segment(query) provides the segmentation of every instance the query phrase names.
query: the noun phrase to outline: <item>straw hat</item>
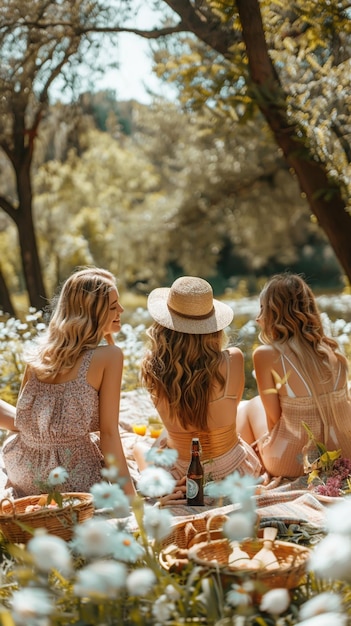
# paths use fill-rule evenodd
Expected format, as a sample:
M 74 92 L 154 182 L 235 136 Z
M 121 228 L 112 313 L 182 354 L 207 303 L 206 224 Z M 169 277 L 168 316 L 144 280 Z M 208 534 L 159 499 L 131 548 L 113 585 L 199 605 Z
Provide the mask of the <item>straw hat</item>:
M 157 288 L 150 293 L 147 304 L 149 313 L 153 319 L 164 327 L 180 332 L 191 334 L 207 334 L 221 330 L 230 325 L 234 315 L 233 310 L 227 305 L 213 298 L 213 291 L 211 285 L 205 280 L 197 277 L 183 276 L 174 281 L 170 288 Z

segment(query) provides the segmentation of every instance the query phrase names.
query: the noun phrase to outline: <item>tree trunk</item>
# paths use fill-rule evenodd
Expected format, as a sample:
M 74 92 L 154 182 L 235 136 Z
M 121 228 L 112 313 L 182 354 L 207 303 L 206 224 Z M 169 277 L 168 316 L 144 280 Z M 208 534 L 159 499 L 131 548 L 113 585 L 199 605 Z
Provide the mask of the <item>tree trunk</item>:
M 0 267 L 0 310 L 5 313 L 8 313 L 10 316 L 15 317 L 15 310 L 12 304 L 10 295 L 7 286 L 4 276 Z
M 316 216 L 321 227 L 324 231 L 350 283 L 351 281 L 351 217 L 346 210 L 346 203 L 342 196 L 340 187 L 336 186 L 329 178 L 324 164 L 314 158 L 309 148 L 307 140 L 301 136 L 302 130 L 289 122 L 285 105 L 286 97 L 268 52 L 259 4 L 259 0 L 236 0 L 237 7 L 242 28 L 242 34 L 234 30 L 231 24 L 227 25 L 222 23 L 208 10 L 210 16 L 207 20 L 204 11 L 201 15 L 188 0 L 164 0 L 180 17 L 184 29 L 194 33 L 199 38 L 230 61 L 230 48 L 238 43 L 239 38 L 244 40 L 251 78 L 257 94 L 256 103 L 272 131 L 277 145 L 281 148 L 288 163 L 294 170 L 301 190 L 306 196 L 312 213 Z
M 351 282 L 351 216 L 346 210 L 346 204 L 342 196 L 340 187 L 336 186 L 328 177 L 325 166 L 313 157 L 308 147 L 307 142 L 303 143 L 298 135 L 296 127 L 289 122 L 285 108 L 280 103 L 286 99 L 268 52 L 258 0 L 237 0 L 237 6 L 243 31 L 243 37 L 246 47 L 252 81 L 258 88 L 260 96 L 258 105 L 274 135 L 276 142 L 282 150 L 286 159 L 294 170 L 302 192 L 306 194 L 310 207 L 327 236 L 334 251 L 350 282 Z
M 19 202 L 18 209 L 11 213 L 11 217 L 15 220 L 17 227 L 23 269 L 30 305 L 38 310 L 42 309 L 46 304 L 46 296 L 40 263 L 33 220 L 32 207 L 32 194 L 30 174 L 30 164 L 27 159 L 23 159 L 19 168 L 15 167 L 17 180 L 17 187 Z

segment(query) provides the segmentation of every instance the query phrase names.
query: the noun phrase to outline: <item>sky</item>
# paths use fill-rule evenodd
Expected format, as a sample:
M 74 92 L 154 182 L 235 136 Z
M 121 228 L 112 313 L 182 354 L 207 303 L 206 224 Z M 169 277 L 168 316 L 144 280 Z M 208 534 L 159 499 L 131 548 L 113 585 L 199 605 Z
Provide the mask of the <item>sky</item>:
M 120 33 L 118 36 L 118 48 L 117 57 L 120 69 L 107 72 L 103 79 L 97 81 L 98 85 L 101 89 L 110 88 L 115 88 L 118 100 L 125 100 L 134 99 L 146 104 L 150 102 L 152 98 L 147 91 L 148 88 L 157 93 L 166 97 L 170 95 L 170 87 L 165 86 L 156 76 L 152 71 L 152 62 L 149 41 L 139 36 L 127 33 Z M 135 18 L 130 25 L 138 28 L 149 29 L 157 25 L 160 14 L 147 7 L 147 3 L 144 3 L 139 12 L 136 21 Z
M 117 45 L 110 50 L 102 52 L 102 60 L 107 52 L 110 61 L 112 59 L 118 63 L 119 69 L 108 69 L 102 77 L 93 77 L 93 88 L 95 92 L 106 89 L 114 90 L 119 101 L 134 99 L 144 104 L 152 102 L 152 97 L 147 89 L 172 100 L 172 87 L 160 81 L 152 71 L 152 61 L 149 40 L 133 34 L 123 32 L 118 34 Z M 147 30 L 157 25 L 160 13 L 150 10 L 145 3 L 138 14 L 138 19 L 126 25 Z M 69 91 L 66 99 L 59 76 L 51 90 L 51 95 L 54 100 L 69 101 L 70 96 Z M 88 65 L 80 69 L 80 75 L 82 82 L 82 90 L 92 90 L 92 76 Z
M 118 56 L 119 70 L 111 70 L 101 79 L 97 81 L 97 86 L 102 89 L 109 88 L 115 89 L 118 100 L 126 100 L 133 99 L 146 104 L 151 101 L 151 97 L 147 92 L 147 88 L 159 93 L 163 92 L 164 88 L 162 84 L 152 72 L 152 61 L 150 57 L 149 42 L 137 36 L 125 33 L 121 33 L 118 37 Z

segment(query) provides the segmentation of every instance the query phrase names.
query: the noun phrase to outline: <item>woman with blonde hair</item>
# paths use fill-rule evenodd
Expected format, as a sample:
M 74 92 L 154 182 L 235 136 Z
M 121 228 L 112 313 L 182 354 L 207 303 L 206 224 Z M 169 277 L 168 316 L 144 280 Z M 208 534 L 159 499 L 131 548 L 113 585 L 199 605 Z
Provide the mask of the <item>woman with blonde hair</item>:
M 211 285 L 200 277 L 184 276 L 177 279 L 170 288 L 158 288 L 151 292 L 148 298 L 148 310 L 154 322 L 148 330 L 150 345 L 141 366 L 141 376 L 165 427 L 165 436 L 156 444 L 178 450 L 178 459 L 170 470 L 175 479 L 182 481 L 189 465 L 192 437 L 198 437 L 200 441 L 205 475 L 213 480 L 219 480 L 237 470 L 242 474 L 260 475 L 261 465 L 254 451 L 237 435 L 236 420 L 237 408 L 244 390 L 244 359 L 241 350 L 236 347 L 226 347 L 227 339 L 224 330 L 233 320 L 233 310 L 226 304 L 214 299 Z M 138 445 L 134 452 L 140 468 L 144 467 L 143 446 Z
M 54 301 L 54 307 L 47 331 L 40 339 L 34 351 L 29 355 L 16 407 L 15 428 L 18 432 L 7 439 L 3 448 L 3 458 L 8 479 L 7 487 L 12 487 L 15 496 L 19 497 L 37 493 L 41 483 L 46 480 L 50 471 L 60 465 L 68 471 L 68 479 L 64 485 L 65 491 L 87 492 L 94 483 L 101 481 L 101 468 L 113 461 L 117 464 L 120 476 L 125 480 L 125 493 L 132 496 L 135 492 L 129 473 L 118 430 L 120 393 L 122 376 L 123 356 L 121 349 L 114 344 L 113 337 L 121 328 L 120 316 L 123 311 L 114 276 L 106 270 L 89 266 L 74 272 L 64 283 L 58 296 Z
M 260 294 L 260 312 L 257 319 L 260 329 L 259 337 L 262 343 L 253 353 L 253 361 L 259 395 L 240 406 L 238 414 L 238 429 L 247 442 L 257 446 L 263 463 L 268 473 L 274 476 L 297 477 L 304 473 L 303 460 L 303 451 L 309 440 L 304 422 L 312 432 L 315 441 L 323 443 L 329 451 L 341 449 L 343 456 L 351 458 L 351 407 L 348 386 L 348 365 L 345 356 L 340 352 L 337 342 L 325 334 L 317 303 L 312 291 L 305 281 L 297 274 L 285 273 L 271 277 Z

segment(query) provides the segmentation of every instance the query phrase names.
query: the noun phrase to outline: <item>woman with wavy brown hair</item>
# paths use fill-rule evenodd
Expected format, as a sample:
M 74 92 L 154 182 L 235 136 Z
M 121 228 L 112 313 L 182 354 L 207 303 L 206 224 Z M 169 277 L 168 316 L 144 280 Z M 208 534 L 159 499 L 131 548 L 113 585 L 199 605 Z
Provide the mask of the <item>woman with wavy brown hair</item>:
M 261 465 L 252 448 L 243 441 L 237 433 L 236 424 L 237 409 L 244 389 L 244 359 L 241 350 L 236 347 L 227 347 L 227 337 L 224 330 L 233 320 L 233 311 L 230 306 L 213 298 L 212 286 L 201 277 L 184 276 L 177 279 L 170 288 L 159 288 L 150 293 L 148 300 L 148 310 L 154 322 L 148 330 L 150 345 L 141 366 L 141 376 L 166 429 L 165 437 L 158 444 L 178 450 L 178 459 L 170 471 L 177 480 L 184 478 L 189 464 L 192 438 L 197 436 L 200 440 L 205 474 L 215 480 L 219 480 L 237 470 L 242 474 L 260 475 Z M 142 446 L 137 446 L 134 452 L 140 468 L 143 469 Z
M 241 405 L 238 414 L 238 430 L 247 442 L 258 447 L 262 462 L 269 473 L 274 476 L 297 477 L 303 474 L 303 449 L 308 443 L 309 439 L 304 423 L 310 428 L 316 441 L 325 444 L 328 450 L 342 449 L 342 455 L 351 459 L 351 407 L 348 386 L 348 365 L 345 356 L 340 352 L 337 342 L 325 334 L 321 318 L 313 292 L 301 276 L 289 272 L 273 276 L 267 283 L 260 294 L 260 312 L 256 320 L 260 327 L 260 339 L 262 343 L 253 353 L 253 361 L 259 396 Z
M 123 365 L 123 355 L 121 349 L 114 344 L 113 335 L 120 330 L 123 308 L 120 303 L 115 278 L 109 271 L 94 267 L 87 267 L 74 272 L 64 283 L 57 298 L 53 302 L 53 310 L 47 330 L 27 358 L 27 364 L 16 407 L 16 415 L 13 429 L 18 431 L 6 440 L 3 449 L 3 458 L 8 478 L 7 488 L 12 488 L 14 496 L 19 497 L 37 493 L 51 470 L 58 466 L 64 467 L 68 473 L 68 479 L 64 485 L 65 491 L 89 491 L 93 484 L 101 480 L 101 469 L 112 462 L 117 464 L 120 476 L 125 480 L 125 494 L 134 495 L 135 490 L 130 477 L 118 429 L 120 393 Z M 7 419 L 11 423 L 11 412 Z

